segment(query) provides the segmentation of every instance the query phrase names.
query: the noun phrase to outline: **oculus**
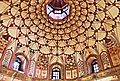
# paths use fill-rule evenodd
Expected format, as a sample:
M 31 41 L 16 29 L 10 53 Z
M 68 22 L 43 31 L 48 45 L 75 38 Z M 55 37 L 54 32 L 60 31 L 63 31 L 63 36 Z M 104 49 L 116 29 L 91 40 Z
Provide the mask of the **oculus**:
M 60 9 L 56 9 L 51 6 L 52 5 L 47 5 L 46 8 L 47 8 L 47 12 L 48 16 L 55 20 L 61 20 L 68 16 L 69 14 L 70 8 L 71 7 L 67 5 Z
M 68 15 L 69 17 L 70 11 L 70 6 L 67 4 L 62 0 L 53 0 L 48 4 L 46 6 L 46 11 L 49 18 L 56 21 L 61 21 L 67 17 Z

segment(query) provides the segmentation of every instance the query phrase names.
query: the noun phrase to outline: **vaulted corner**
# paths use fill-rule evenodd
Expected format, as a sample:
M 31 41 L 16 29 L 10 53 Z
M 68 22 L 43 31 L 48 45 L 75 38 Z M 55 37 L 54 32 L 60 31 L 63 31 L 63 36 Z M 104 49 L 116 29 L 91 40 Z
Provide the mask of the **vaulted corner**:
M 0 81 L 120 81 L 120 4 L 120 0 L 0 0 Z

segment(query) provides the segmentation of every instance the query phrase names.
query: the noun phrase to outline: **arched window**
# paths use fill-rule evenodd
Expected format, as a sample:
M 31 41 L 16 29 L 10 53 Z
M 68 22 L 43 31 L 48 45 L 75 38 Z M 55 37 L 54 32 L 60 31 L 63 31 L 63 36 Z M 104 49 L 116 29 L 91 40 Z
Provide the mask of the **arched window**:
M 11 66 L 13 70 L 19 71 L 23 73 L 24 72 L 26 72 L 27 66 L 27 58 L 23 55 L 21 54 L 23 53 L 17 53 L 16 56 L 13 61 Z
M 52 79 L 55 80 L 61 79 L 60 69 L 56 67 L 57 68 L 53 68 L 52 73 Z
M 13 70 L 20 71 L 22 71 L 21 66 L 22 66 L 22 62 L 20 58 L 18 56 L 13 63 Z
M 92 68 L 92 73 L 100 72 L 99 71 L 99 66 L 97 61 L 95 60 L 93 60 L 91 64 Z

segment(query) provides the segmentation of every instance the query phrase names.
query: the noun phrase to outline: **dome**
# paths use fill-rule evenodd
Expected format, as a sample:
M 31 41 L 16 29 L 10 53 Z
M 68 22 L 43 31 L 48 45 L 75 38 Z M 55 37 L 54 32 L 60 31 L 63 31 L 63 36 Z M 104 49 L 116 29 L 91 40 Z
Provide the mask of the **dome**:
M 24 53 L 24 54 L 28 60 L 32 60 L 36 63 L 36 67 L 38 68 L 42 68 L 45 70 L 52 68 L 53 65 L 60 67 L 61 66 L 65 66 L 64 68 L 69 72 L 69 70 L 78 71 L 79 78 L 80 77 L 84 75 L 85 75 L 84 68 L 84 62 L 88 61 L 90 62 L 89 57 L 92 56 L 96 56 L 90 58 L 95 60 L 97 56 L 104 52 L 105 52 L 105 54 L 108 49 L 106 45 L 111 46 L 112 48 L 113 43 L 116 48 L 119 40 L 120 42 L 120 35 L 119 31 L 120 27 L 120 14 L 119 16 L 120 8 L 119 1 L 113 0 L 2 0 L 1 2 L 0 0 L 0 5 L 3 6 L 0 10 L 0 30 L 2 34 L 0 39 L 7 41 L 7 45 L 6 49 L 11 49 L 13 53 L 17 54 L 18 53 Z M 77 74 L 76 73 L 73 78 L 77 78 Z

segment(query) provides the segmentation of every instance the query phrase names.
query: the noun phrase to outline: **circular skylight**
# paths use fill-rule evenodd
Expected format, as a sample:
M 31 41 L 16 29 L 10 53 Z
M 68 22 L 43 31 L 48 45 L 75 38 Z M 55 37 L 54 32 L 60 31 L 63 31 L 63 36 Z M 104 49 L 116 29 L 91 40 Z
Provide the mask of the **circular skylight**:
M 46 6 L 48 16 L 55 20 L 61 20 L 68 16 L 70 13 L 70 6 L 67 5 L 62 8 L 58 9 L 56 9 L 49 5 Z

